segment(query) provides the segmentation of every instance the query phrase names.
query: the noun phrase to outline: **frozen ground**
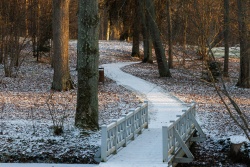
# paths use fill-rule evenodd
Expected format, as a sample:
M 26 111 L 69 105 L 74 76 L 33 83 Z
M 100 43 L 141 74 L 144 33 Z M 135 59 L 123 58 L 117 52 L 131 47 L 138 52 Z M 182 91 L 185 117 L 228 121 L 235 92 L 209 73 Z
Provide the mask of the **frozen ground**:
M 66 92 L 54 92 L 50 91 L 53 74 L 53 70 L 50 66 L 48 57 L 43 56 L 38 62 L 30 55 L 26 56 L 16 77 L 14 78 L 5 78 L 3 72 L 3 66 L 0 66 L 0 102 L 1 106 L 0 111 L 0 162 L 16 162 L 67 163 L 95 163 L 93 157 L 100 143 L 100 132 L 89 132 L 88 137 L 78 129 L 74 127 L 74 116 L 76 104 L 76 89 Z M 141 101 L 134 93 L 117 84 L 109 79 L 105 79 L 105 84 L 99 84 L 99 125 L 107 124 L 129 110 L 139 105 Z M 105 62 L 110 62 L 117 57 L 122 61 L 122 51 L 124 46 L 119 42 L 108 43 L 100 42 L 100 52 L 101 56 L 100 61 L 103 61 L 102 57 L 105 57 Z M 77 80 L 76 75 L 76 41 L 70 42 L 70 68 L 71 76 L 76 87 Z M 54 134 L 54 124 L 60 124 L 63 123 L 64 134 L 58 136 Z M 115 53 L 113 46 L 119 47 Z M 56 123 L 53 124 L 52 115 Z
M 99 165 L 93 164 L 53 164 L 37 163 L 0 163 L 1 167 L 96 167 Z
M 53 133 L 51 115 L 49 114 L 47 101 L 50 94 L 50 89 L 53 72 L 48 63 L 48 59 L 44 57 L 38 62 L 31 56 L 25 58 L 16 78 L 3 78 L 3 67 L 0 66 L 1 83 L 0 88 L 2 110 L 0 112 L 0 161 L 5 162 L 34 162 L 81 163 L 93 163 L 93 156 L 94 152 L 98 146 L 100 138 L 100 133 L 96 132 L 92 133 L 88 136 L 83 135 L 80 131 L 73 126 L 76 96 L 75 90 L 68 92 L 53 92 L 53 98 L 49 102 L 57 104 L 59 111 L 55 112 L 60 120 L 62 108 L 65 114 L 64 129 L 65 133 L 61 136 L 54 136 Z M 144 79 L 156 84 L 169 91 L 182 100 L 186 102 L 196 101 L 198 106 L 197 109 L 200 123 L 208 138 L 206 142 L 196 144 L 193 151 L 196 158 L 195 162 L 191 166 L 248 166 L 246 162 L 237 164 L 231 162 L 227 155 L 230 142 L 229 138 L 233 135 L 242 135 L 242 131 L 235 125 L 221 103 L 212 87 L 200 81 L 200 66 L 202 62 L 198 60 L 193 62 L 187 61 L 184 69 L 180 64 L 175 64 L 175 69 L 171 70 L 173 78 L 158 78 L 157 65 L 143 64 L 137 64 L 126 67 L 123 70 Z M 106 79 L 104 85 L 99 84 L 100 114 L 100 124 L 109 123 L 112 119 L 117 117 L 130 108 L 139 104 L 140 100 L 134 93 L 118 85 L 110 80 Z M 130 43 L 114 41 L 100 41 L 100 65 L 115 62 L 134 61 L 138 61 L 138 59 L 130 57 L 131 45 Z M 239 67 L 239 60 L 236 58 L 230 58 L 230 78 L 226 82 L 228 89 L 232 96 L 248 116 L 250 109 L 250 90 L 244 89 L 240 89 L 234 86 L 237 80 Z M 76 41 L 70 41 L 70 68 L 72 77 L 76 85 Z M 244 148 L 249 151 L 250 145 L 246 144 Z

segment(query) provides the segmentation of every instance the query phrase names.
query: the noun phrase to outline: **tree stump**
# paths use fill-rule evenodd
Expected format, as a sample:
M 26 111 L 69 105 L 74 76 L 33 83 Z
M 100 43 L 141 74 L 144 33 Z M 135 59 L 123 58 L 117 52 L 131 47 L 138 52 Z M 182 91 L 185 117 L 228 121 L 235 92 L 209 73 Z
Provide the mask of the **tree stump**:
M 233 161 L 237 161 L 241 159 L 240 149 L 244 142 L 248 141 L 247 140 L 244 136 L 231 136 L 230 139 L 231 143 L 230 148 L 230 157 L 231 157 Z

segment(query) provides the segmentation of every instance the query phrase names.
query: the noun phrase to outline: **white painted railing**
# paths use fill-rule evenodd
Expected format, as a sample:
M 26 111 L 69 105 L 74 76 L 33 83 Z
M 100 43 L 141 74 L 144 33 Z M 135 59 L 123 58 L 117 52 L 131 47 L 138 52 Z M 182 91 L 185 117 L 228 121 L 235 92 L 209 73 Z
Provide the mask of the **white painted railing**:
M 202 141 L 205 139 L 205 135 L 199 125 L 195 119 L 196 112 L 195 107 L 195 103 L 191 103 L 187 110 L 183 110 L 183 111 L 182 115 L 177 115 L 178 119 L 174 121 L 170 121 L 173 123 L 169 126 L 164 126 L 162 127 L 163 139 L 163 162 L 167 162 L 170 167 L 173 163 L 187 163 L 191 162 L 194 158 L 194 157 L 188 148 L 190 143 L 188 142 L 197 141 Z M 198 137 L 193 137 L 193 135 L 195 131 L 197 131 L 199 135 Z M 186 157 L 181 157 L 186 153 Z
M 111 124 L 102 126 L 101 133 L 102 137 L 101 138 L 101 161 L 105 162 L 106 160 L 107 162 L 107 157 L 112 154 L 116 154 L 119 148 L 124 147 L 128 144 L 128 141 L 133 140 L 134 140 L 137 135 L 142 133 L 142 129 L 144 128 L 148 128 L 148 103 L 146 100 L 142 105 L 134 110 L 130 110 L 130 112 L 119 119 L 112 122 Z

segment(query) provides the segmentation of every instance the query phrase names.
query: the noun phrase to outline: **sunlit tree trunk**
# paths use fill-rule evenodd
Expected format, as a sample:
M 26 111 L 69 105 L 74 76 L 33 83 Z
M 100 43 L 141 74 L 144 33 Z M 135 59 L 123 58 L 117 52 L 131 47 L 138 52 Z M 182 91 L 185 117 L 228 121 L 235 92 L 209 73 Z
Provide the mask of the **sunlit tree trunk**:
M 98 125 L 98 61 L 99 57 L 98 38 L 98 28 L 99 24 L 98 11 L 98 0 L 79 0 L 78 37 L 78 56 L 77 61 L 78 69 L 78 82 L 77 101 L 77 105 L 75 119 L 75 125 L 85 130 L 96 130 L 99 128 Z
M 53 48 L 54 54 L 53 56 L 55 61 L 54 64 L 54 74 L 53 78 L 52 89 L 56 90 L 61 91 L 69 90 L 73 88 L 72 82 L 69 71 L 69 57 L 68 53 L 69 31 L 69 4 L 70 0 L 53 0 L 53 31 Z
M 158 65 L 158 69 L 160 77 L 171 77 L 170 71 L 168 65 L 166 58 L 165 52 L 160 35 L 160 32 L 158 26 L 156 22 L 155 15 L 155 9 L 154 2 L 151 0 L 145 0 L 146 4 L 146 11 L 148 14 L 146 19 L 148 22 L 150 26 L 149 27 L 150 33 L 154 47 Z

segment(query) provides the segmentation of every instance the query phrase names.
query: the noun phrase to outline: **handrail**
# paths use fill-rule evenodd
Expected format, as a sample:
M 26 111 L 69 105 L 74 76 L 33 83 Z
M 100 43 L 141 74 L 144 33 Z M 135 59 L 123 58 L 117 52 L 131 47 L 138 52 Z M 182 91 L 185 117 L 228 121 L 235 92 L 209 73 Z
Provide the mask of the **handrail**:
M 148 103 L 146 100 L 141 106 L 136 108 L 137 109 L 132 110 L 127 114 L 122 116 L 123 117 L 113 121 L 111 124 L 107 125 L 103 125 L 101 128 L 101 161 L 105 162 L 107 161 L 107 157 L 112 154 L 116 154 L 119 148 L 124 147 L 128 144 L 128 141 L 133 140 L 134 140 L 136 136 L 142 133 L 143 128 L 147 129 L 148 127 Z
M 164 126 L 162 127 L 163 139 L 163 162 L 167 162 L 171 166 L 173 162 L 180 163 L 186 163 L 191 162 L 194 158 L 187 145 L 186 146 L 187 141 L 191 140 L 193 139 L 197 141 L 201 141 L 205 139 L 205 135 L 202 131 L 200 127 L 195 119 L 196 112 L 195 107 L 195 103 L 191 103 L 187 110 L 183 110 L 183 112 L 181 115 L 177 115 L 178 119 L 174 121 L 172 121 L 173 123 L 169 126 Z M 177 156 L 177 155 L 181 149 L 184 153 L 185 153 L 187 157 L 186 158 L 178 157 Z M 197 138 L 193 137 L 193 135 L 195 131 L 199 131 L 198 132 L 200 136 Z

